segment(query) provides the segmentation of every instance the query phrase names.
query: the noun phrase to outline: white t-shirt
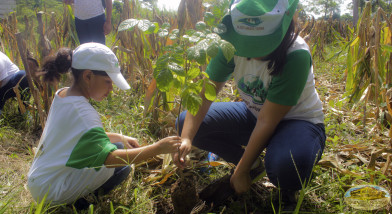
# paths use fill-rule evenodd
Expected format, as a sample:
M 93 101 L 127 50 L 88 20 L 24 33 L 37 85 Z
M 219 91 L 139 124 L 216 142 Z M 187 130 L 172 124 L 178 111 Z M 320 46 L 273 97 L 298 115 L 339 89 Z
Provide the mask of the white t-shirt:
M 221 51 L 216 57 L 212 59 L 207 68 L 207 72 L 212 80 L 219 82 L 223 82 L 229 79 L 233 75 L 238 88 L 239 93 L 250 111 L 257 117 L 259 111 L 266 100 L 279 104 L 288 106 L 292 106 L 291 110 L 284 116 L 284 120 L 292 119 L 309 121 L 315 124 L 319 123 L 323 123 L 324 119 L 322 104 L 315 88 L 315 84 L 312 63 L 309 48 L 304 40 L 298 36 L 293 45 L 289 48 L 282 74 L 274 76 L 270 75 L 271 71 L 268 67 L 268 61 L 264 61 L 253 59 L 247 59 L 246 57 L 234 56 L 234 59 L 228 63 Z
M 43 133 L 40 140 L 34 160 L 28 174 L 28 187 L 34 199 L 38 202 L 47 194 L 46 201 L 55 204 L 72 203 L 77 199 L 94 191 L 107 181 L 114 173 L 114 168 L 107 168 L 103 165 L 108 154 L 118 148 L 112 144 L 103 129 L 99 115 L 84 96 L 70 96 L 62 98 L 57 94 L 64 89 L 60 89 L 56 94 L 52 104 L 50 110 Z
M 105 11 L 104 6 L 103 8 L 102 1 L 100 0 L 74 0 L 74 14 L 78 19 L 85 20 L 96 17 L 97 16 L 102 15 Z
M 4 86 L 9 80 L 12 76 L 14 74 L 18 72 L 19 70 L 19 69 L 8 57 L 8 56 L 1 52 L 0 53 L 0 81 L 2 81 L 0 87 Z

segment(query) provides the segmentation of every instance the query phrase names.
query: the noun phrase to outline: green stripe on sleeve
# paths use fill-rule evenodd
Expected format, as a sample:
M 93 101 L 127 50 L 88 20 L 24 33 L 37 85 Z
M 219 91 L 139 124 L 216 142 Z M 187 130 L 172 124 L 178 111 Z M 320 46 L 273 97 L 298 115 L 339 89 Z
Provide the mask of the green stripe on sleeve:
M 90 168 L 94 168 L 98 171 L 103 165 L 109 153 L 117 149 L 115 145 L 111 143 L 103 128 L 99 127 L 91 129 L 84 134 L 74 148 L 66 164 L 66 166 L 79 169 L 86 168 L 84 167 Z
M 230 61 L 228 63 L 221 49 L 219 49 L 218 55 L 211 59 L 211 60 L 207 67 L 206 72 L 209 76 L 210 79 L 217 82 L 226 82 L 231 76 L 231 75 L 234 71 L 234 66 L 235 68 L 234 62 L 234 58 Z
M 272 102 L 283 105 L 292 106 L 296 105 L 299 99 L 306 84 L 308 77 L 311 65 L 311 57 L 308 51 L 304 50 L 298 50 L 291 53 L 287 56 L 287 61 L 284 66 L 282 74 L 273 77 L 270 85 L 268 90 L 267 99 Z

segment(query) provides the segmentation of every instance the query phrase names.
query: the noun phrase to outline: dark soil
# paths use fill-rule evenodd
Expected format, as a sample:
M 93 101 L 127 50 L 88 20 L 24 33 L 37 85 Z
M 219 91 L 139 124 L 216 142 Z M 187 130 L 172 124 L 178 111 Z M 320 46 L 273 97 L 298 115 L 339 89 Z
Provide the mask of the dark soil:
M 199 200 L 195 185 L 196 183 L 196 177 L 192 174 L 188 174 L 186 175 L 184 174 L 172 185 L 171 190 L 171 195 L 172 203 L 174 208 L 174 212 L 177 214 L 187 214 L 191 213 L 194 207 L 198 204 Z

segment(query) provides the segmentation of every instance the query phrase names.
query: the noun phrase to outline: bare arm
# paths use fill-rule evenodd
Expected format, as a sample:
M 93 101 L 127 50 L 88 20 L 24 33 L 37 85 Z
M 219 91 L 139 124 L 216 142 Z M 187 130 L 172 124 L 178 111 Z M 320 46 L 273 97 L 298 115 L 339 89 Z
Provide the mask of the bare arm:
M 292 106 L 286 106 L 270 102 L 267 100 L 263 105 L 258 115 L 256 125 L 250 137 L 248 144 L 242 157 L 237 166 L 231 179 L 231 183 L 237 193 L 241 193 L 246 192 L 249 188 L 251 183 L 249 174 L 252 165 L 260 154 L 266 147 L 270 138 L 273 134 L 277 126 L 284 116 L 288 113 Z
M 104 34 L 106 35 L 110 33 L 112 29 L 111 21 L 112 13 L 112 0 L 105 0 L 106 8 L 106 20 L 104 24 Z
M 182 143 L 180 147 L 179 152 L 173 153 L 173 160 L 176 165 L 181 168 L 185 168 L 185 156 L 191 151 L 192 141 L 196 134 L 201 124 L 211 105 L 212 101 L 207 100 L 204 95 L 204 88 L 201 93 L 202 100 L 202 104 L 197 114 L 194 116 L 187 111 L 186 115 L 181 135 L 182 139 Z M 215 85 L 216 89 L 216 93 L 218 94 L 225 84 L 225 82 L 217 82 L 213 81 Z
M 167 137 L 151 145 L 146 146 L 137 148 L 129 149 L 121 149 L 115 150 L 108 155 L 104 164 L 109 168 L 111 167 L 115 167 L 127 165 L 140 162 L 146 160 L 155 156 L 159 154 L 164 154 L 171 153 L 177 150 L 181 143 L 181 138 L 176 136 L 170 136 L 172 137 Z
M 125 146 L 129 149 L 134 148 L 136 148 L 140 147 L 140 146 L 137 139 L 132 137 L 131 137 L 116 133 L 112 133 L 106 132 L 106 133 L 109 138 L 111 143 L 121 142 L 125 144 Z

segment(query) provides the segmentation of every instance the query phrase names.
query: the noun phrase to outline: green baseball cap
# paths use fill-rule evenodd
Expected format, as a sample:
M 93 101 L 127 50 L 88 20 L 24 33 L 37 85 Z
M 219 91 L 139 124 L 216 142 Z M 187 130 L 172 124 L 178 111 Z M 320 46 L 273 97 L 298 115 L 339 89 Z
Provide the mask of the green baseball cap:
M 223 18 L 222 22 L 226 27 L 226 31 L 220 34 L 221 38 L 231 43 L 236 49 L 236 55 L 244 57 L 261 57 L 266 56 L 275 50 L 279 45 L 283 39 L 291 22 L 299 0 L 233 0 L 230 6 L 230 13 Z

